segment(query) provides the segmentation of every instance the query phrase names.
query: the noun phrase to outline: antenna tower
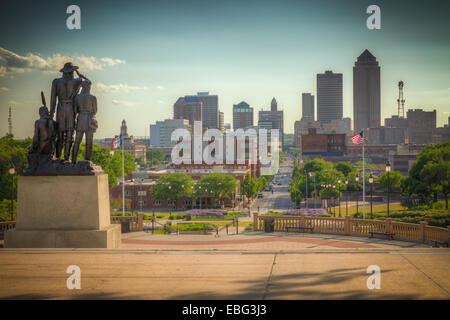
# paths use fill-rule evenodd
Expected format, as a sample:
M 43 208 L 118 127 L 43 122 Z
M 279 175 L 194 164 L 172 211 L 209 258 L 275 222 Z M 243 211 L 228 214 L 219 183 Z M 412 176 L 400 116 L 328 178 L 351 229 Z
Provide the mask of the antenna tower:
M 404 106 L 405 100 L 403 96 L 403 89 L 404 83 L 403 81 L 399 81 L 398 84 L 399 91 L 399 95 L 397 100 L 398 106 L 398 117 L 404 118 Z

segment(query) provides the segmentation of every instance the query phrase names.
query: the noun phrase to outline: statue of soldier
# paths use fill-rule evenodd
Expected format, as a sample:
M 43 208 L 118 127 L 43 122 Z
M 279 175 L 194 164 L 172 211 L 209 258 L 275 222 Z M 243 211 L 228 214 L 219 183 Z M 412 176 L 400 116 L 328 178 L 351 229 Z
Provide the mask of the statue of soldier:
M 98 126 L 95 116 L 97 112 L 97 100 L 95 96 L 90 94 L 91 82 L 87 79 L 81 83 L 82 89 L 81 93 L 75 97 L 74 105 L 75 113 L 77 117 L 76 126 L 76 136 L 75 143 L 72 154 L 72 162 L 76 163 L 80 145 L 85 134 L 86 140 L 85 160 L 91 160 L 93 144 L 93 135 Z
M 29 165 L 27 170 L 36 170 L 43 162 L 50 161 L 55 148 L 55 140 L 56 134 L 55 125 L 54 121 L 50 117 L 48 109 L 45 102 L 45 97 L 41 91 L 41 96 L 43 104 L 39 109 L 40 119 L 35 121 L 34 134 L 31 146 L 29 147 L 29 151 L 27 155 Z
M 64 147 L 64 159 L 69 162 L 70 152 L 73 141 L 73 135 L 75 128 L 75 120 L 74 99 L 78 92 L 81 85 L 82 79 L 87 79 L 77 71 L 78 67 L 73 65 L 71 62 L 67 62 L 60 71 L 64 75 L 60 78 L 54 79 L 52 83 L 50 110 L 50 116 L 52 120 L 56 109 L 56 119 L 58 135 L 57 134 L 56 151 L 56 158 L 60 159 L 61 157 L 62 150 Z M 80 78 L 74 79 L 73 73 L 75 70 Z

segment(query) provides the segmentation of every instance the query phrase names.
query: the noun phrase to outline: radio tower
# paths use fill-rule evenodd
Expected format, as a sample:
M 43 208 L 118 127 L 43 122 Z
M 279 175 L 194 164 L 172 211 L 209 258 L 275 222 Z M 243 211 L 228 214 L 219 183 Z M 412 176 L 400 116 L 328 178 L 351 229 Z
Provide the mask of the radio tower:
M 13 130 L 12 121 L 12 112 L 11 107 L 9 107 L 9 111 L 8 124 L 9 134 L 12 135 L 12 128 Z
M 404 118 L 404 106 L 405 100 L 403 97 L 403 89 L 404 83 L 403 81 L 399 81 L 398 84 L 399 92 L 399 96 L 397 100 L 398 106 L 398 117 L 400 118 Z

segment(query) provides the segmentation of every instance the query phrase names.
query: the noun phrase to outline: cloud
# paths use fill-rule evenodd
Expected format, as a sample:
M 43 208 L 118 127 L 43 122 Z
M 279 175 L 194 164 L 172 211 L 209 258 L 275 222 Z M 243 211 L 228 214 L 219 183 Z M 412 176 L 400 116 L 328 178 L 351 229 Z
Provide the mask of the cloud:
M 163 90 L 165 88 L 161 85 L 158 85 L 156 88 L 160 90 Z
M 9 102 L 8 100 L 8 104 L 17 105 L 22 104 L 22 102 L 19 102 L 14 100 L 10 100 Z
M 5 92 L 9 91 L 9 88 L 5 87 L 0 87 L 0 92 Z
M 56 53 L 51 56 L 45 58 L 32 53 L 22 56 L 16 53 L 0 47 L 0 77 L 37 70 L 46 73 L 57 73 L 63 67 L 64 63 L 70 61 L 79 67 L 81 72 L 97 70 L 101 70 L 105 67 L 110 67 L 125 63 L 124 60 L 108 58 L 108 57 L 97 58 L 93 56 L 66 56 Z
M 100 91 L 109 93 L 112 92 L 126 92 L 128 93 L 133 91 L 142 90 L 146 90 L 149 88 L 145 86 L 131 86 L 127 84 L 123 84 L 121 83 L 119 84 L 107 85 L 103 83 L 100 82 L 94 85 L 95 88 Z
M 127 107 L 134 106 L 135 104 L 134 102 L 123 100 L 119 100 L 113 99 L 112 102 L 113 104 L 118 105 L 126 106 Z

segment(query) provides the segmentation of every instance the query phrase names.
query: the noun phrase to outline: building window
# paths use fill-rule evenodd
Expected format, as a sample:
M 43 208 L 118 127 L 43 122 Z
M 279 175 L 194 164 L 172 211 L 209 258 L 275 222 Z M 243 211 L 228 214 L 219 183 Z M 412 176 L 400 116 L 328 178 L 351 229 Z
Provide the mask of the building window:
M 146 191 L 138 191 L 138 196 L 146 196 Z
M 158 200 L 154 200 L 153 203 L 153 205 L 159 205 L 162 203 Z
M 133 194 L 134 193 L 130 190 L 126 190 L 125 193 L 126 196 L 132 196 Z

